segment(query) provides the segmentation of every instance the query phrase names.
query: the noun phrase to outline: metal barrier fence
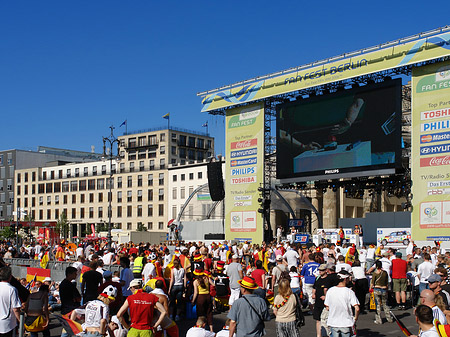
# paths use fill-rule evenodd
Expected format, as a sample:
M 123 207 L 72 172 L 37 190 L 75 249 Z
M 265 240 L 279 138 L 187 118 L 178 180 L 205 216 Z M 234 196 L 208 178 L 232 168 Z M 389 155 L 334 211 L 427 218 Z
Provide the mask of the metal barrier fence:
M 17 278 L 26 278 L 27 274 L 27 267 L 41 268 L 39 260 L 25 259 L 12 258 L 10 259 L 4 259 L 5 262 L 9 264 L 12 270 L 12 274 Z M 61 282 L 65 277 L 65 272 L 66 268 L 73 265 L 73 262 L 49 261 L 46 269 L 50 269 L 52 281 Z M 103 268 L 105 270 L 109 270 L 113 273 L 116 271 L 121 271 L 121 265 L 104 265 Z

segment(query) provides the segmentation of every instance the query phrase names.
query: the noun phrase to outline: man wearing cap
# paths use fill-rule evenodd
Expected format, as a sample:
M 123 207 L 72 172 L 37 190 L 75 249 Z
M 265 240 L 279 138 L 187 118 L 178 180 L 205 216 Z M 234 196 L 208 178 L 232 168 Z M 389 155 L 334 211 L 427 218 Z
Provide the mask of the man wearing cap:
M 278 283 L 281 277 L 282 272 L 287 271 L 288 271 L 287 265 L 285 263 L 284 265 L 283 256 L 281 255 L 277 255 L 276 257 L 276 261 L 277 265 L 272 269 L 272 281 L 271 283 L 272 287 L 271 291 L 273 292 L 275 297 L 278 293 Z
M 396 258 L 392 260 L 392 269 L 393 289 L 395 296 L 397 304 L 399 307 L 399 309 L 406 310 L 406 300 L 407 278 L 407 261 L 402 259 L 402 253 L 398 251 L 394 254 Z
M 325 296 L 327 292 L 328 288 L 327 271 L 327 264 L 321 264 L 318 269 L 320 276 L 316 280 L 313 286 L 313 291 L 312 296 L 315 300 L 315 303 L 313 311 L 313 317 L 316 322 L 316 333 L 317 337 L 321 337 L 321 315 L 323 310 L 325 306 L 324 304 Z
M 238 282 L 243 278 L 243 272 L 241 264 L 236 261 L 238 261 L 238 257 L 235 253 L 232 257 L 232 261 L 228 266 L 226 269 L 226 274 L 229 278 L 230 282 L 230 288 L 231 292 L 229 300 L 229 304 L 230 308 L 231 308 L 234 302 L 239 298 L 240 290 L 240 286 Z
M 258 286 L 253 278 L 246 276 L 243 279 L 238 281 L 242 297 L 236 300 L 230 310 L 227 317 L 230 319 L 229 336 L 232 337 L 236 332 L 236 337 L 243 337 L 247 336 L 256 337 L 264 336 L 264 321 L 269 321 L 270 317 L 265 300 L 254 294 L 253 291 L 258 288 Z
M 117 293 L 115 297 L 116 300 L 109 305 L 111 313 L 111 315 L 115 315 L 118 311 L 123 302 L 122 285 L 118 282 L 116 282 L 112 281 L 112 275 L 111 271 L 107 270 L 102 274 L 105 280 L 105 281 L 98 289 L 98 293 L 101 294 L 105 288 L 106 288 L 111 285 L 117 289 Z
M 133 294 L 127 298 L 117 314 L 117 316 L 125 328 L 129 329 L 127 336 L 132 337 L 153 337 L 153 328 L 159 326 L 167 313 L 163 306 L 156 295 L 143 292 L 142 289 L 142 284 L 141 280 L 135 279 L 130 282 L 129 288 Z M 153 314 L 155 308 L 161 312 L 158 320 L 152 326 Z M 130 314 L 131 328 L 123 318 L 124 315 L 129 308 Z
M 341 270 L 338 275 L 340 281 L 338 285 L 329 289 L 326 294 L 324 304 L 328 309 L 329 313 L 328 316 L 327 325 L 330 327 L 332 336 L 351 336 L 353 328 L 354 327 L 359 315 L 359 303 L 354 292 L 346 286 L 351 275 L 345 270 Z M 354 309 L 355 314 L 353 317 L 352 306 Z
M 448 310 L 450 302 L 450 294 L 446 291 L 442 289 L 441 285 L 445 282 L 440 275 L 436 274 L 433 274 L 428 278 L 429 288 L 434 293 L 436 297 L 440 296 L 441 297 L 446 309 L 448 309 L 444 311 L 448 312 Z

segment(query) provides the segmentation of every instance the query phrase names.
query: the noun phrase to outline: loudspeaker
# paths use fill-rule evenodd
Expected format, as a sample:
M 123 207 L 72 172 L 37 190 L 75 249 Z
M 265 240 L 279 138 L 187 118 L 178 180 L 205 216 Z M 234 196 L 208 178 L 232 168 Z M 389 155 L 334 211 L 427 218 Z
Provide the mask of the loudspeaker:
M 220 201 L 224 199 L 225 194 L 223 181 L 222 168 L 222 162 L 211 162 L 207 164 L 208 185 L 210 193 L 211 199 L 214 201 Z
M 225 240 L 225 234 L 217 233 L 209 233 L 204 235 L 204 240 Z

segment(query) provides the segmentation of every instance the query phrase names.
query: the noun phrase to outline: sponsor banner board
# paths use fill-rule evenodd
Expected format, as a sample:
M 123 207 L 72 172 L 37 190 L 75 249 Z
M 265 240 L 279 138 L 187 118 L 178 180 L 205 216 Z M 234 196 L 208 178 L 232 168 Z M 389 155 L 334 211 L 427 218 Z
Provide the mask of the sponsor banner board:
M 412 190 L 413 197 L 412 202 L 413 207 L 412 211 L 411 232 L 414 241 L 422 241 L 431 240 L 436 237 L 443 238 L 450 241 L 450 176 L 449 172 L 450 158 L 450 102 L 450 62 L 446 61 L 413 69 L 412 84 L 412 176 L 413 183 Z
M 225 224 L 225 233 L 227 241 L 237 239 L 241 236 L 254 242 L 261 242 L 263 238 L 263 222 L 262 215 L 256 211 L 260 206 L 258 202 L 259 195 L 258 188 L 263 183 L 264 125 L 264 109 L 262 104 L 256 104 L 229 110 L 226 116 L 226 157 L 232 159 L 226 162 L 225 171 Z
M 254 101 L 273 96 L 291 92 L 373 73 L 396 68 L 442 57 L 450 54 L 448 47 L 450 40 L 450 33 L 435 34 L 419 39 L 396 43 L 390 43 L 358 52 L 343 55 L 322 62 L 318 62 L 275 74 L 262 79 L 223 89 L 213 90 L 202 96 L 202 111 L 210 111 Z M 435 85 L 440 89 L 450 87 L 450 80 L 443 79 Z M 425 111 L 433 109 L 429 107 Z
M 377 245 L 383 244 L 385 247 L 400 248 L 406 248 L 411 240 L 411 228 L 377 228 Z

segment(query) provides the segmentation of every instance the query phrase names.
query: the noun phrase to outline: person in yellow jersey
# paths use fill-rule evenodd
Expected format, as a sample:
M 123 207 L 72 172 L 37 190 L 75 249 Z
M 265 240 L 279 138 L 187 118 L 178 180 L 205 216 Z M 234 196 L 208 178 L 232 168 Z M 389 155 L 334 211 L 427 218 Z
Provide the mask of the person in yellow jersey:
M 139 256 L 134 259 L 133 269 L 132 271 L 135 279 L 142 279 L 142 272 L 144 267 L 144 263 L 145 265 L 147 261 L 146 260 L 144 253 L 142 252 Z

